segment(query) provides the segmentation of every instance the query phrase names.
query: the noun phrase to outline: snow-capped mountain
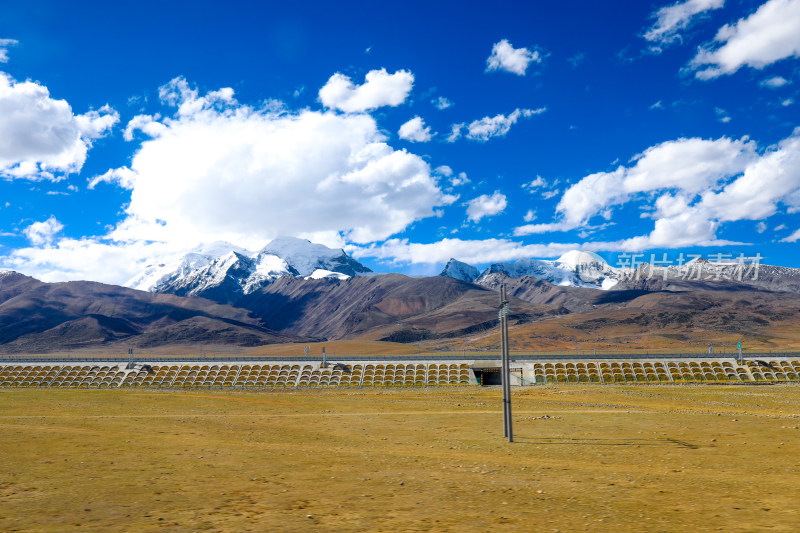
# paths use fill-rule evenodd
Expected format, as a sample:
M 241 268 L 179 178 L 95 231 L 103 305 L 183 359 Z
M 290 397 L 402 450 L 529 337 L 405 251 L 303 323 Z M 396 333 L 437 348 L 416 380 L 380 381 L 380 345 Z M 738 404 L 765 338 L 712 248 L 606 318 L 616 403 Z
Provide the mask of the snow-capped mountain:
M 369 273 L 372 271 L 349 256 L 341 249 L 332 249 L 320 244 L 314 244 L 307 240 L 289 237 L 278 237 L 272 241 L 259 252 L 263 255 L 271 255 L 276 256 L 284 260 L 302 276 L 310 276 L 316 269 L 322 269 L 353 276 Z
M 440 276 L 448 277 L 464 281 L 471 282 L 475 281 L 480 276 L 480 271 L 475 267 L 466 263 L 457 260 L 452 257 L 448 262 L 443 270 L 440 274 Z
M 372 271 L 339 249 L 333 249 L 301 239 L 280 236 L 258 252 L 252 252 L 225 242 L 218 242 L 199 247 L 176 261 L 166 264 L 148 266 L 144 271 L 126 283 L 126 287 L 157 293 L 167 293 L 185 296 L 199 296 L 225 303 L 232 303 L 286 275 L 315 279 L 328 278 L 343 279 Z
M 494 288 L 503 282 L 502 277 L 519 278 L 525 276 L 531 276 L 558 286 L 586 287 L 607 290 L 683 290 L 703 284 L 713 283 L 744 284 L 782 292 L 800 293 L 800 269 L 762 264 L 753 258 L 729 258 L 724 261 L 710 261 L 699 257 L 683 263 L 670 262 L 638 263 L 633 267 L 612 267 L 599 255 L 591 252 L 571 251 L 554 260 L 521 259 L 513 262 L 492 264 L 478 275 L 469 280 L 477 269 L 452 258 L 440 275 L 473 282 L 488 288 Z
M 616 285 L 621 276 L 620 270 L 610 266 L 600 255 L 591 252 L 571 251 L 554 260 L 521 259 L 513 262 L 492 264 L 473 280 L 478 284 L 485 284 L 490 282 L 492 278 L 499 274 L 516 278 L 526 276 L 532 276 L 546 281 L 555 285 L 564 286 L 587 287 L 608 290 Z M 450 276 L 446 268 L 442 275 Z
M 124 284 L 125 287 L 151 292 L 163 292 L 156 289 L 162 286 L 167 286 L 179 279 L 187 276 L 196 270 L 208 266 L 217 259 L 232 252 L 237 252 L 243 255 L 250 255 L 249 251 L 226 242 L 218 241 L 196 248 L 176 261 L 164 264 L 149 265 L 139 274 Z
M 720 262 L 714 262 L 701 258 L 696 258 L 681 264 L 662 265 L 645 263 L 639 265 L 634 269 L 620 269 L 621 277 L 616 289 L 663 290 L 680 290 L 681 285 L 703 283 L 722 283 L 751 285 L 774 291 L 800 293 L 800 269 L 795 268 L 762 264 L 754 258 L 740 259 L 733 258 Z

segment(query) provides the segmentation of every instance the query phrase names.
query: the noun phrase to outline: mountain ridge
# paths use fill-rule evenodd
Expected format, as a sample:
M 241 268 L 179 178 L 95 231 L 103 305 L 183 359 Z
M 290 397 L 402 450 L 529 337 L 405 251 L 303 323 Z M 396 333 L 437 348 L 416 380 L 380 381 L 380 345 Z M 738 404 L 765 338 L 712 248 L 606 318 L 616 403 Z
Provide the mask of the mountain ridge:
M 169 264 L 147 266 L 144 271 L 127 282 L 124 286 L 150 292 L 203 297 L 222 303 L 234 304 L 247 295 L 285 276 L 320 278 L 364 275 L 373 272 L 340 249 L 334 249 L 302 239 L 279 236 L 256 253 L 225 242 L 218 242 L 199 247 Z

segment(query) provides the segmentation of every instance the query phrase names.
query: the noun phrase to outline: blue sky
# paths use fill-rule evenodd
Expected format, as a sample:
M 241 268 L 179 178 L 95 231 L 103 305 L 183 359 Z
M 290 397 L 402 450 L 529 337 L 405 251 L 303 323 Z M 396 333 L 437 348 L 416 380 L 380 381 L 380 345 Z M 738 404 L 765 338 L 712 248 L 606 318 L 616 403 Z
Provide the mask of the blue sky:
M 664 254 L 677 261 L 679 254 L 760 254 L 767 263 L 800 267 L 800 129 L 800 0 L 640 2 L 582 2 L 458 3 L 306 2 L 297 7 L 274 2 L 139 2 L 135 3 L 10 1 L 0 3 L 0 266 L 48 280 L 85 279 L 123 283 L 148 264 L 168 260 L 203 242 L 226 240 L 255 251 L 277 235 L 294 235 L 346 249 L 373 270 L 435 275 L 450 256 L 478 265 L 527 257 L 551 258 L 575 248 L 597 251 L 614 265 L 619 253 Z

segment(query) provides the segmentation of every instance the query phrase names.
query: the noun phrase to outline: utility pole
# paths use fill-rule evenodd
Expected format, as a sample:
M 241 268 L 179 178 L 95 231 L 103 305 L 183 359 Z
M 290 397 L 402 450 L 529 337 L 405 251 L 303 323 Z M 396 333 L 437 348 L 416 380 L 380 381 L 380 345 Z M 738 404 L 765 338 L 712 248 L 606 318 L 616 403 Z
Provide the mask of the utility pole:
M 503 404 L 504 434 L 508 439 L 509 442 L 513 442 L 513 435 L 511 405 L 510 372 L 510 358 L 508 336 L 508 323 L 509 303 L 506 296 L 506 286 L 502 283 L 500 291 L 500 310 L 499 314 L 501 331 L 501 376 L 503 392 Z

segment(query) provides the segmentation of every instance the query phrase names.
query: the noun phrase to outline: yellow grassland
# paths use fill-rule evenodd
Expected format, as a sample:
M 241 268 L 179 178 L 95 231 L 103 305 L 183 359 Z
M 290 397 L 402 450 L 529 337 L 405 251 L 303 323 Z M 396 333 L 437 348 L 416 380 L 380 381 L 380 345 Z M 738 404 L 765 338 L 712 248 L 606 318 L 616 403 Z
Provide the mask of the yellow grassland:
M 499 389 L 468 387 L 373 390 L 301 390 L 285 392 L 105 390 L 0 390 L 0 531 L 449 531 L 513 530 L 518 531 L 796 531 L 800 520 L 800 437 L 800 386 L 546 386 L 514 391 L 514 419 L 517 442 L 509 445 L 502 437 Z

